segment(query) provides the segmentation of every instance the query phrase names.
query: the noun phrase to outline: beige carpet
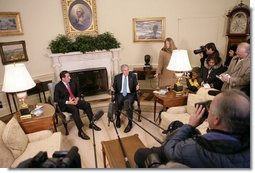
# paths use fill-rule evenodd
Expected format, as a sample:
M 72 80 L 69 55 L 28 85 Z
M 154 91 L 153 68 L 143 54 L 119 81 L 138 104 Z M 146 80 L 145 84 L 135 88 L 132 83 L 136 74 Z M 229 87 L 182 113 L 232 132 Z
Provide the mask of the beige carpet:
M 94 150 L 93 143 L 93 139 L 92 130 L 88 128 L 89 121 L 87 117 L 83 116 L 82 119 L 85 125 L 85 133 L 90 136 L 91 140 L 83 140 L 78 137 L 78 132 L 76 127 L 73 121 L 68 123 L 68 128 L 70 133 L 67 137 L 67 139 L 72 146 L 78 146 L 80 155 L 81 156 L 82 168 L 95 168 Z M 97 158 L 98 168 L 103 168 L 103 161 L 101 141 L 105 141 L 115 139 L 117 139 L 117 135 L 115 131 L 114 127 L 112 123 L 108 127 L 107 108 L 108 103 L 101 103 L 103 104 L 92 105 L 94 112 L 99 109 L 103 109 L 105 112 L 104 116 L 99 120 L 95 123 L 103 130 L 99 131 L 95 131 L 95 135 L 96 147 Z M 121 117 L 121 128 L 118 129 L 119 136 L 122 137 L 130 136 L 135 134 L 139 134 L 139 137 L 146 147 L 159 146 L 160 144 L 142 129 L 133 123 L 133 129 L 128 133 L 123 132 L 126 126 L 128 121 L 126 117 L 123 114 Z M 162 141 L 164 137 L 161 133 L 162 130 L 155 126 L 151 123 L 144 119 L 142 119 L 142 122 L 139 122 L 140 125 L 151 133 Z M 142 102 L 142 115 L 148 118 L 153 121 L 153 102 Z M 58 131 L 61 131 L 64 135 L 64 129 L 62 125 L 58 125 Z M 137 123 L 137 116 L 138 115 L 134 114 L 134 119 Z M 160 107 L 156 110 L 159 111 Z

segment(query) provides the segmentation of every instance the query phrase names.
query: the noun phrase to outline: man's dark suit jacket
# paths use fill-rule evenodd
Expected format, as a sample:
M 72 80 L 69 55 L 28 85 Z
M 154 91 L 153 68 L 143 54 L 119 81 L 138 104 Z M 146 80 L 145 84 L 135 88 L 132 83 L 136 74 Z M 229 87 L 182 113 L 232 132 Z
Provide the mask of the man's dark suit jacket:
M 57 84 L 56 84 L 54 92 L 54 101 L 58 103 L 60 107 L 60 108 L 62 111 L 65 110 L 66 105 L 66 101 L 68 101 L 70 96 L 70 95 L 67 88 L 63 82 L 61 81 Z M 77 84 L 73 81 L 71 80 L 69 84 L 72 92 L 75 97 L 80 97 L 80 95 Z
M 136 91 L 136 87 L 138 83 L 137 80 L 136 75 L 130 72 L 129 73 L 128 78 L 129 88 L 131 93 L 135 93 Z M 114 79 L 113 87 L 115 91 L 115 94 L 119 94 L 121 92 L 122 84 L 122 76 L 123 74 L 121 73 L 117 75 L 116 75 Z

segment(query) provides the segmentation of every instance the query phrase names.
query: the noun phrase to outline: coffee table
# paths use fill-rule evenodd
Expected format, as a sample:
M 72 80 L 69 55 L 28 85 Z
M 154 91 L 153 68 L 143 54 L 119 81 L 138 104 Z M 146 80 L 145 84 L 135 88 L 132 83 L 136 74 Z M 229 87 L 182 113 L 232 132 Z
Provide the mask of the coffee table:
M 156 121 L 159 120 L 159 125 L 161 121 L 161 112 L 166 110 L 171 107 L 178 106 L 186 105 L 187 104 L 187 100 L 188 92 L 183 92 L 183 95 L 177 95 L 175 91 L 171 90 L 164 95 L 154 93 L 154 122 L 158 122 Z M 163 107 L 161 111 L 159 113 L 157 118 L 156 116 L 156 107 L 157 103 L 158 103 L 164 106 Z
M 103 158 L 104 166 L 106 169 L 106 158 L 107 160 L 110 168 L 126 168 L 125 160 L 124 159 L 124 155 L 121 149 L 118 139 L 113 139 L 115 140 L 103 141 L 101 142 L 102 146 Z M 136 166 L 134 159 L 134 155 L 137 150 L 137 149 L 141 148 L 145 148 L 145 147 L 141 140 L 139 139 L 138 134 L 136 134 L 131 136 L 120 138 L 123 144 L 123 146 L 127 155 L 128 160 L 130 164 L 131 168 L 135 168 Z

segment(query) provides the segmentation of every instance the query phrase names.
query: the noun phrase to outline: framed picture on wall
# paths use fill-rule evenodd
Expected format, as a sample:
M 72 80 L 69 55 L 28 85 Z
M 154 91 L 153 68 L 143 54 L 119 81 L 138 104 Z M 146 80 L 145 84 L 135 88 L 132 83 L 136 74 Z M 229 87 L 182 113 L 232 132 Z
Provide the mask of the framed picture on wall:
M 165 18 L 163 17 L 157 17 L 155 18 L 134 18 L 133 21 L 133 38 L 134 42 L 143 42 L 160 41 L 164 41 L 165 37 Z
M 66 34 L 69 35 L 73 36 L 77 35 L 86 34 L 90 35 L 97 34 L 98 30 L 97 21 L 96 8 L 96 4 L 95 0 L 62 0 L 62 6 L 64 19 L 65 27 Z
M 23 34 L 21 20 L 20 13 L 18 12 L 0 12 L 0 36 L 17 35 Z
M 16 62 L 24 61 L 28 61 L 28 57 L 27 55 L 25 41 L 21 40 L 23 41 L 7 42 L 0 42 L 0 54 L 2 61 L 3 65 L 4 65 Z

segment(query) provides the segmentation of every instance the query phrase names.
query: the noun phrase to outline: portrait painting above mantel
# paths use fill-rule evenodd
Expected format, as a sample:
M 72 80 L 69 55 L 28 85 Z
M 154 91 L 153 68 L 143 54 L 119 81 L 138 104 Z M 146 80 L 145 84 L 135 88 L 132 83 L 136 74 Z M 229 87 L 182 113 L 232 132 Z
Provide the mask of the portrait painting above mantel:
M 85 34 L 89 35 L 93 35 L 98 33 L 97 19 L 96 10 L 96 4 L 95 0 L 62 0 L 62 6 L 64 19 L 65 27 L 66 34 L 69 35 L 73 36 Z

